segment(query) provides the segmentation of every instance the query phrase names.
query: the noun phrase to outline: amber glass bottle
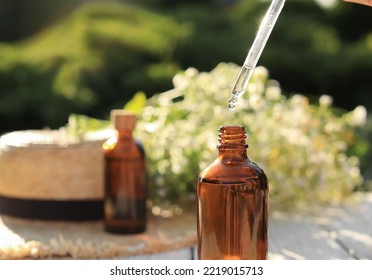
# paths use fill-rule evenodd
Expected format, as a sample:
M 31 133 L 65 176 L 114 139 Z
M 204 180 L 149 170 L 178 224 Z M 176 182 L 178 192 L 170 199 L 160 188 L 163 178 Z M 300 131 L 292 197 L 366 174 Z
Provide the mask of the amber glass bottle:
M 197 215 L 198 257 L 203 260 L 212 259 L 246 259 L 257 260 L 266 259 L 268 246 L 267 238 L 268 222 L 268 183 L 267 178 L 262 169 L 250 160 L 247 155 L 247 149 L 245 129 L 243 126 L 224 126 L 219 129 L 218 158 L 199 175 L 197 189 L 198 204 Z
M 136 116 L 123 110 L 113 110 L 111 113 L 111 118 L 117 131 L 116 137 L 110 139 L 105 142 L 103 146 L 104 152 L 104 173 L 105 187 L 104 210 L 104 223 L 106 231 L 114 233 L 137 233 L 145 231 L 146 227 L 146 201 L 147 195 L 145 157 L 143 147 L 133 138 L 132 133 L 136 125 Z

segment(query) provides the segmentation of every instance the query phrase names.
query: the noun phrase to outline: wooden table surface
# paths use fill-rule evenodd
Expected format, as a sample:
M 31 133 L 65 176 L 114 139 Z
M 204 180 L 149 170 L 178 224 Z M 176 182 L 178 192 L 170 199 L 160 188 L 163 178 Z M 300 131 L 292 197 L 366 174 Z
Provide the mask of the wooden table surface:
M 269 259 L 300 259 L 326 260 L 337 259 L 345 260 L 352 259 L 372 259 L 372 193 L 366 193 L 354 201 L 337 206 L 318 209 L 312 213 L 302 214 L 289 214 L 273 213 L 270 219 L 269 230 Z
M 365 259 L 372 259 L 372 193 L 362 193 L 350 201 L 341 205 L 303 211 L 301 213 L 287 213 L 273 212 L 270 217 L 269 222 L 269 253 L 268 258 L 272 260 L 284 259 L 285 260 L 342 260 Z M 196 259 L 195 247 L 193 247 L 191 252 L 187 249 L 179 250 L 166 253 L 162 255 L 154 255 L 130 257 L 128 259 L 151 258 L 182 258 L 186 259 L 191 258 Z
M 113 236 L 102 231 L 102 222 L 66 223 L 31 221 L 9 217 L 0 216 L 0 259 L 25 258 L 78 258 L 147 259 L 196 259 L 195 245 L 196 241 L 196 216 L 188 214 L 184 218 L 178 217 L 166 220 L 151 219 L 148 230 L 145 234 L 132 236 Z M 269 259 L 298 259 L 325 260 L 338 259 L 342 260 L 355 259 L 372 259 L 372 193 L 363 193 L 359 200 L 340 205 L 292 213 L 285 213 L 275 212 L 271 213 L 269 221 Z

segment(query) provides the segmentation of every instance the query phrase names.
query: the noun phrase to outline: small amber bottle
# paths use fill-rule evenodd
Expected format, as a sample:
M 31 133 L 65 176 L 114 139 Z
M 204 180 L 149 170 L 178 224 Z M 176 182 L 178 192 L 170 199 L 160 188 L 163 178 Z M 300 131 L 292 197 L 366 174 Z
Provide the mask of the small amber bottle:
M 146 227 L 146 203 L 147 195 L 145 157 L 143 148 L 141 144 L 133 138 L 132 133 L 136 125 L 136 116 L 123 110 L 113 110 L 111 113 L 111 119 L 117 132 L 116 136 L 106 141 L 103 146 L 104 152 L 104 181 L 105 186 L 104 209 L 104 225 L 106 231 L 114 233 L 139 233 L 145 231 Z
M 268 247 L 267 237 L 268 225 L 268 183 L 267 178 L 262 169 L 250 160 L 247 155 L 247 149 L 245 129 L 243 126 L 222 126 L 219 130 L 218 158 L 199 175 L 197 189 L 197 196 L 198 200 L 197 217 L 198 257 L 203 260 L 212 259 L 242 259 L 259 260 L 266 259 Z

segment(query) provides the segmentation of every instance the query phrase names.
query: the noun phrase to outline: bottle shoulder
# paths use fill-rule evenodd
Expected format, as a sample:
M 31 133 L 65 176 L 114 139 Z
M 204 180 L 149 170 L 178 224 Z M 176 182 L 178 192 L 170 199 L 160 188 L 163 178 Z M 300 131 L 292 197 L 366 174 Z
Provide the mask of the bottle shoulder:
M 131 138 L 123 140 L 119 140 L 116 138 L 112 138 L 114 139 L 108 139 L 103 145 L 103 149 L 105 157 L 109 157 L 130 158 L 145 158 L 145 151 L 141 142 L 133 138 Z
M 240 162 L 236 162 L 227 164 L 218 159 L 208 166 L 200 173 L 199 177 L 199 181 L 206 181 L 220 183 L 241 183 L 253 180 L 257 180 L 261 181 L 267 185 L 267 178 L 265 173 L 261 167 L 248 159 Z

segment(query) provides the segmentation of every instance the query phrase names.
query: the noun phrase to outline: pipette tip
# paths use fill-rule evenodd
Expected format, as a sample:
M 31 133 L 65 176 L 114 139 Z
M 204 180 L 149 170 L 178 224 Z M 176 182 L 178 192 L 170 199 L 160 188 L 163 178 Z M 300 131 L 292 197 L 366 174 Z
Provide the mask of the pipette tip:
M 229 101 L 229 107 L 232 111 L 235 108 L 239 98 L 244 92 L 248 84 L 254 68 L 255 68 L 271 32 L 282 9 L 284 4 L 285 0 L 273 0 L 260 26 L 256 36 L 252 45 L 249 51 L 243 66 L 238 76 L 233 89 L 232 94 Z
M 229 100 L 228 105 L 228 107 L 230 110 L 234 110 L 236 107 L 237 101 L 238 103 L 238 98 L 234 95 L 232 95 Z

